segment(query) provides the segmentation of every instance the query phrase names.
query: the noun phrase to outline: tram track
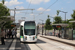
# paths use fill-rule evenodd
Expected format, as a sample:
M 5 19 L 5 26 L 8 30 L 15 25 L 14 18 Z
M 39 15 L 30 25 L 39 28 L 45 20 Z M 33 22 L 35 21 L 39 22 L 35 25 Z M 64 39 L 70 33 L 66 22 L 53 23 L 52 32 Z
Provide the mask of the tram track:
M 29 46 L 27 45 L 29 44 L 25 44 L 25 46 L 26 50 L 31 50 Z
M 59 47 L 48 42 L 47 43 L 55 47 L 60 49 L 61 50 L 65 50 L 63 48 Z M 41 50 L 44 50 L 41 48 L 37 45 Z
M 49 44 L 55 47 L 60 49 L 61 50 L 65 50 L 62 48 L 57 46 L 47 42 Z M 43 50 L 41 47 L 36 44 L 34 44 L 38 47 L 42 50 Z
M 32 43 L 28 42 L 30 43 L 26 42 L 28 43 L 23 43 L 24 45 L 24 50 L 38 50 L 36 49 L 41 50 L 45 50 L 47 49 L 45 46 L 45 49 L 44 48 L 44 46 L 42 45 L 52 46 L 52 48 L 55 48 L 59 50 L 66 50 L 70 47 L 69 46 L 67 47 L 64 45 L 62 46 L 58 44 L 60 43 L 56 44 L 56 43 L 51 41 L 49 42 L 45 41 L 44 40 L 40 38 L 41 39 L 36 42 L 38 43 Z M 51 42 L 52 42 L 53 43 L 49 43 Z M 72 49 L 71 47 L 70 49 Z M 54 45 L 54 43 L 55 43 L 55 44 Z
M 64 50 L 64 49 L 58 46 L 52 44 L 48 42 L 47 43 L 55 47 L 61 49 L 59 50 Z M 39 42 L 33 44 L 37 45 L 36 46 L 42 50 L 44 50 L 38 45 L 36 44 Z
M 21 43 L 21 50 L 31 50 L 29 46 L 27 45 L 29 44 Z
M 39 37 L 45 38 L 49 40 L 55 41 L 65 44 L 72 46 L 74 46 L 75 48 L 75 44 L 70 43 L 63 41 L 59 40 L 46 37 L 41 36 Z
M 48 42 L 47 43 L 55 47 L 60 49 L 61 50 L 66 50 L 63 48 L 64 46 L 61 47 Z M 50 40 L 49 38 L 48 40 Z M 51 41 L 53 41 L 52 39 Z M 72 47 L 74 47 L 73 45 Z M 42 37 L 41 36 L 41 38 L 42 38 Z M 46 41 L 45 40 L 45 42 L 46 42 Z M 57 41 L 56 40 L 56 42 L 57 42 Z M 60 43 L 60 42 L 59 41 L 59 43 Z M 67 44 L 66 43 L 66 45 L 67 45 Z M 70 46 L 70 45 L 69 44 L 69 46 Z
M 57 46 L 47 42 L 49 44 L 55 47 L 60 49 L 61 50 L 65 50 L 62 48 Z
M 23 45 L 25 48 L 23 49 L 27 50 L 31 50 L 32 49 L 28 46 L 30 45 L 34 45 L 41 50 L 44 50 L 39 46 L 36 44 L 38 43 L 23 43 Z
M 43 50 L 41 47 L 36 44 L 35 43 L 36 46 L 42 50 Z
M 26 43 L 25 46 L 26 50 L 28 50 L 27 45 L 26 47 Z

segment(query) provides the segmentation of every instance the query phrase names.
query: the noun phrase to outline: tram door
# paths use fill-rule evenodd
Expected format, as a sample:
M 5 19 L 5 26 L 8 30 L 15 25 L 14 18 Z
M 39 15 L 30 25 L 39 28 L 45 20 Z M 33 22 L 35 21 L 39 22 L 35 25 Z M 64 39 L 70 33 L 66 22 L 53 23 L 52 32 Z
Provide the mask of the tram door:
M 23 26 L 21 26 L 20 29 L 20 40 L 23 41 Z

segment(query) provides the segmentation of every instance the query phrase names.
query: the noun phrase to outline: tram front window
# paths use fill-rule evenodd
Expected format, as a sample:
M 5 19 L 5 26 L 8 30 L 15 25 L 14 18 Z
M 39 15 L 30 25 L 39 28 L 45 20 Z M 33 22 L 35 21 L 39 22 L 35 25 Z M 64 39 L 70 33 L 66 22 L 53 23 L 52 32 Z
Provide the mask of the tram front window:
M 35 29 L 25 29 L 25 35 L 35 35 Z
M 25 35 L 35 35 L 35 23 L 32 22 L 28 23 L 30 22 L 25 22 L 24 29 Z

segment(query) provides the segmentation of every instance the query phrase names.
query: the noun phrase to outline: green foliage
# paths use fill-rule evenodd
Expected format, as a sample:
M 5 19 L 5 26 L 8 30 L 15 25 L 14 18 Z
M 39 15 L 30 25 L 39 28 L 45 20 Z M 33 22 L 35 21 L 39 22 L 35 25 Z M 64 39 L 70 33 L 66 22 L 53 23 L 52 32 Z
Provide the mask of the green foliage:
M 59 10 L 57 10 L 57 17 L 59 14 Z
M 45 25 L 45 29 L 48 30 L 52 29 L 51 23 L 49 18 L 49 14 L 48 16 L 48 20 L 47 18 Z
M 71 14 L 72 19 L 74 19 L 75 21 L 75 10 L 73 10 L 73 14 Z
M 10 15 L 9 10 L 6 6 L 1 3 L 0 4 L 0 17 L 3 16 L 9 16 Z
M 74 21 L 75 19 L 75 10 L 73 10 L 73 14 L 71 14 L 72 19 L 68 20 L 69 21 Z M 69 23 L 69 26 L 67 27 L 71 28 L 75 28 L 75 23 Z
M 66 21 L 62 21 L 62 23 L 67 23 L 68 25 L 70 20 L 67 19 Z
M 2 0 L 3 5 L 5 2 L 5 0 Z
M 73 26 L 74 24 L 69 22 L 69 21 L 73 21 L 75 19 L 70 19 L 65 22 L 70 25 L 65 28 L 73 28 Z
M 57 16 L 54 18 L 55 22 L 53 23 L 62 23 L 62 20 L 60 16 Z
M 11 23 L 14 21 L 9 21 L 7 22 L 6 22 L 4 26 L 6 27 L 4 28 L 8 28 L 12 29 L 14 27 L 11 27 Z
M 11 19 L 6 16 L 10 16 L 9 10 L 6 6 L 1 3 L 0 4 L 0 27 L 2 27 L 9 28 L 11 23 L 12 23 Z

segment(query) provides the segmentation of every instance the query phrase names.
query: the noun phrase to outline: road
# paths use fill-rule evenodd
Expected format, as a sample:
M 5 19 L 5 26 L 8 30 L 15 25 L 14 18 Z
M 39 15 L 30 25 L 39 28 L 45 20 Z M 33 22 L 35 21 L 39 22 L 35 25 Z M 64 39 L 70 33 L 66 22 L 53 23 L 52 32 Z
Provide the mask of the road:
M 38 39 L 37 43 L 20 43 L 20 41 L 18 40 L 13 40 L 13 42 L 9 50 L 13 49 L 14 50 L 75 50 L 75 47 L 73 46 L 68 45 L 63 43 L 58 42 L 46 39 L 39 36 L 38 35 Z M 15 42 L 16 42 L 16 43 L 15 44 Z M 14 45 L 15 45 L 15 46 L 14 47 Z

